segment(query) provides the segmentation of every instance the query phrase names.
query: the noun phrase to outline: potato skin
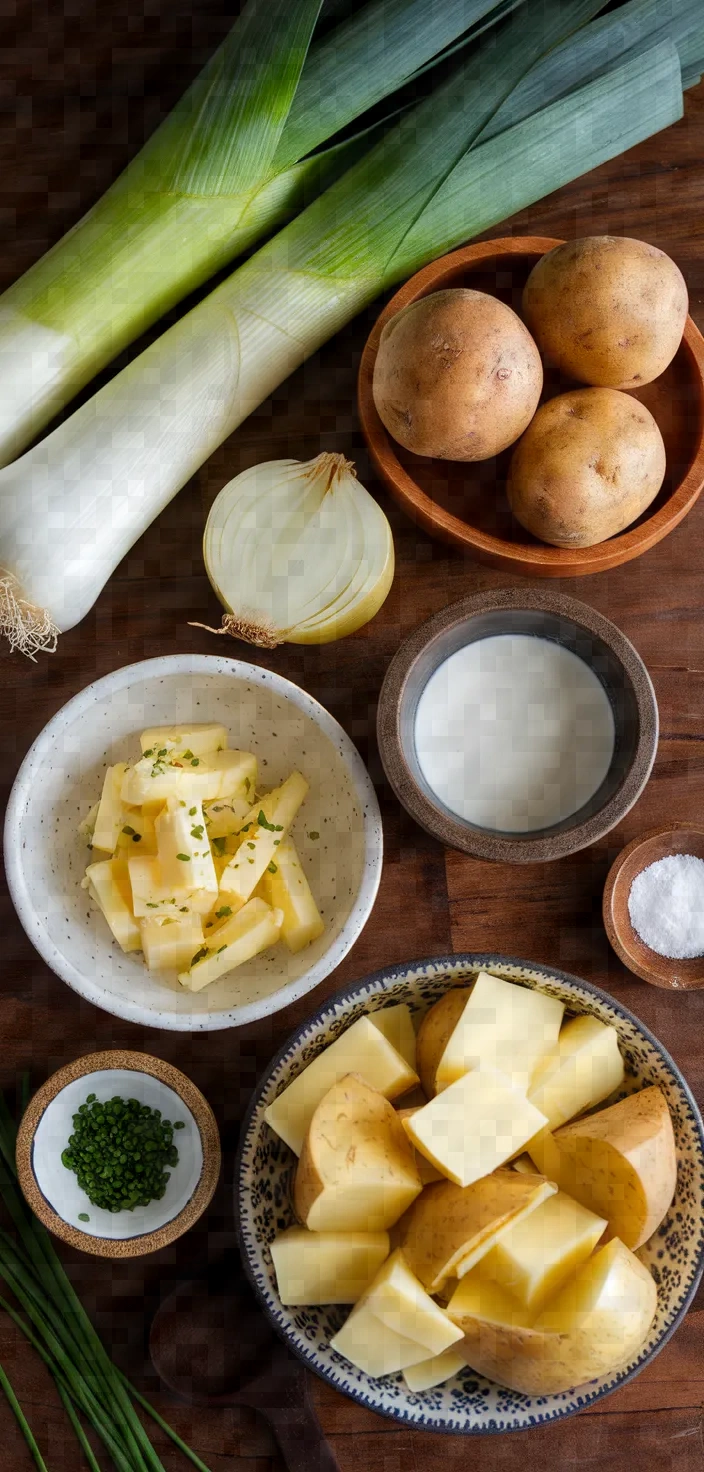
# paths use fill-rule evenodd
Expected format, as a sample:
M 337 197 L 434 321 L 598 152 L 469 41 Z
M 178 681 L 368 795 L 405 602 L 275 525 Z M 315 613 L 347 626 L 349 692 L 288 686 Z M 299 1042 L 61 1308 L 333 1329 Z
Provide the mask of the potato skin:
M 546 358 L 568 376 L 589 385 L 622 389 L 638 387 L 658 377 L 673 359 L 681 341 L 688 312 L 688 290 L 680 269 L 664 252 L 642 241 L 624 237 L 594 236 L 564 243 L 544 255 L 532 270 L 523 293 L 522 308 L 525 321 Z
M 461 461 L 488 459 L 515 442 L 533 416 L 542 390 L 542 366 L 538 349 L 520 318 L 508 306 L 488 294 L 462 288 L 439 291 L 406 306 L 383 328 L 374 370 L 373 397 L 381 420 L 394 439 L 418 455 Z
M 423 1017 L 416 1040 L 416 1065 L 424 1092 L 428 1100 L 436 1095 L 435 1078 L 436 1072 L 448 1041 L 468 1001 L 471 988 L 453 988 L 442 996 Z
M 651 504 L 662 484 L 666 466 L 665 447 L 657 423 L 647 408 L 632 397 L 612 389 L 588 388 L 561 395 L 543 404 L 513 452 L 507 487 L 510 506 L 519 523 L 541 540 L 557 547 L 580 548 L 603 542 L 632 523 Z

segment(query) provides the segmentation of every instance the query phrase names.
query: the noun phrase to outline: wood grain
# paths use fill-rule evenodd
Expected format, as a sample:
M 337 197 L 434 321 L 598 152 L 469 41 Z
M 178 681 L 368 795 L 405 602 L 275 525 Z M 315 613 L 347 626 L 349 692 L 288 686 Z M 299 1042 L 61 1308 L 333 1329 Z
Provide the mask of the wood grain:
M 145 1261 L 110 1264 L 61 1249 L 72 1279 L 119 1364 L 128 1369 L 215 1472 L 270 1472 L 280 1467 L 267 1434 L 251 1413 L 198 1411 L 161 1397 L 145 1356 L 147 1326 L 163 1294 L 199 1262 L 234 1247 L 231 1201 L 232 1161 L 239 1119 L 258 1073 L 285 1035 L 332 989 L 383 964 L 462 948 L 494 949 L 571 969 L 612 991 L 653 1029 L 683 1068 L 701 1103 L 704 1099 L 704 992 L 676 996 L 647 986 L 625 970 L 608 947 L 600 916 L 602 882 L 620 846 L 646 828 L 704 813 L 704 630 L 702 582 L 703 499 L 667 540 L 637 561 L 597 577 L 567 580 L 560 586 L 616 621 L 635 644 L 653 674 L 663 735 L 652 781 L 622 825 L 593 849 L 552 864 L 517 869 L 483 864 L 443 849 L 408 820 L 384 785 L 374 741 L 375 702 L 385 670 L 403 636 L 450 601 L 480 590 L 521 583 L 433 542 L 403 517 L 371 475 L 354 405 L 360 351 L 382 304 L 378 302 L 295 375 L 219 450 L 126 557 L 84 623 L 62 638 L 61 653 L 34 666 L 0 653 L 0 781 L 5 799 L 21 759 L 46 720 L 89 681 L 134 659 L 189 650 L 221 652 L 221 642 L 188 626 L 188 619 L 220 620 L 202 565 L 200 543 L 206 511 L 225 480 L 258 460 L 338 450 L 350 456 L 391 517 L 399 569 L 391 595 L 374 624 L 338 645 L 255 654 L 258 661 L 298 682 L 331 710 L 358 745 L 379 788 L 386 834 L 386 861 L 379 900 L 369 925 L 342 966 L 315 995 L 265 1022 L 233 1032 L 195 1036 L 149 1031 L 112 1018 L 82 1001 L 47 970 L 24 936 L 5 892 L 0 897 L 3 964 L 0 1015 L 0 1085 L 12 1090 L 20 1070 L 30 1067 L 35 1085 L 81 1053 L 100 1048 L 138 1048 L 168 1060 L 191 1076 L 216 1111 L 225 1150 L 225 1173 L 208 1214 L 187 1237 Z M 39 256 L 96 199 L 225 34 L 232 19 L 215 0 L 120 0 L 119 6 L 76 0 L 64 8 L 48 0 L 19 0 L 15 10 L 1 6 L 0 288 Z M 587 1414 L 552 1428 L 472 1440 L 418 1434 L 365 1412 L 320 1383 L 314 1386 L 321 1417 L 344 1472 L 442 1472 L 448 1467 L 507 1472 L 545 1464 L 597 1472 L 699 1472 L 704 1456 L 704 1297 L 664 1353 L 634 1382 Z M 704 86 L 687 95 L 685 120 L 491 232 L 562 237 L 606 231 L 640 236 L 672 254 L 688 280 L 693 319 L 704 328 L 704 261 L 699 224 L 704 215 Z M 76 1445 L 44 1369 L 1 1317 L 0 1353 L 53 1472 L 78 1472 Z M 0 1472 L 29 1472 L 32 1462 L 5 1402 L 0 1405 Z M 157 1432 L 154 1439 L 168 1472 L 186 1465 Z

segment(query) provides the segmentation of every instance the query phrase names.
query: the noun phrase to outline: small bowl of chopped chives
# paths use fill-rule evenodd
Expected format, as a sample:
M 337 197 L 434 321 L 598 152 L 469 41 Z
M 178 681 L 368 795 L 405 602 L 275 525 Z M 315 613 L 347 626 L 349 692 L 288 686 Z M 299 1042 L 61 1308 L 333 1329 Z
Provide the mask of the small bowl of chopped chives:
M 85 1252 L 112 1258 L 141 1256 L 164 1247 L 185 1233 L 203 1213 L 213 1196 L 220 1172 L 221 1156 L 218 1127 L 209 1104 L 192 1082 L 179 1070 L 157 1058 L 137 1052 L 113 1051 L 88 1054 L 56 1072 L 34 1095 L 22 1119 L 17 1138 L 17 1175 L 27 1202 L 41 1222 L 58 1237 Z
M 627 845 L 613 864 L 606 881 L 603 899 L 603 919 L 609 940 L 618 957 L 635 975 L 658 987 L 685 991 L 704 988 L 704 826 L 682 824 L 652 829 Z

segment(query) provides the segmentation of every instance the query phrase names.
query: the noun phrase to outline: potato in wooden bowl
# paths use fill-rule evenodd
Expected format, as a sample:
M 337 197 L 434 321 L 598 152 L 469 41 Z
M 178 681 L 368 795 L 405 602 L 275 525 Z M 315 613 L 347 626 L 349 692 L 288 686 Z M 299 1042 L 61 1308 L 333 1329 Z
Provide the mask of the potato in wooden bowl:
M 588 547 L 604 541 L 633 523 L 655 498 L 663 482 L 666 466 L 666 453 L 662 435 L 654 417 L 644 405 L 628 395 L 609 388 L 590 388 L 559 395 L 542 405 L 513 452 L 506 491 L 513 514 L 524 528 L 551 546 L 571 548 Z

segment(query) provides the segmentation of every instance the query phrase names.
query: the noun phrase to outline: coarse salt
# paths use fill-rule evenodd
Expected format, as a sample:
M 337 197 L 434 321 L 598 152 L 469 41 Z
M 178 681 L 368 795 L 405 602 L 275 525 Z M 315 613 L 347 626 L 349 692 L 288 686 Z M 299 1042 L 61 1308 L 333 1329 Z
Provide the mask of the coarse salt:
M 649 865 L 634 878 L 628 897 L 628 906 L 631 923 L 641 940 L 651 949 L 661 955 L 673 959 L 695 958 L 704 954 L 704 860 L 690 854 L 681 853 L 668 856 Z

